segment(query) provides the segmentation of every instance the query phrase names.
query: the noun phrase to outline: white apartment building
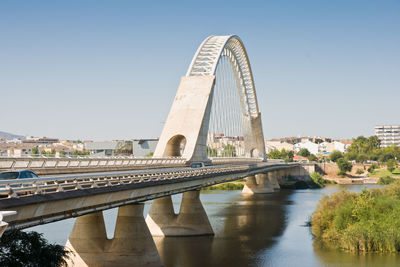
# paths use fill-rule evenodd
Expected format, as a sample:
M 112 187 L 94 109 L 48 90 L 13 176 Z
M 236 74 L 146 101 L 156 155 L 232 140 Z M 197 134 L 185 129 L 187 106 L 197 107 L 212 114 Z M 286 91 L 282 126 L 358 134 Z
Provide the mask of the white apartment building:
M 301 149 L 305 148 L 312 154 L 317 155 L 319 152 L 319 145 L 315 143 L 308 141 L 307 142 L 303 142 L 295 144 L 294 147 L 295 152 L 298 153 Z
M 393 145 L 400 146 L 400 125 L 379 125 L 374 127 L 375 131 L 375 135 L 378 137 L 381 142 L 381 147 L 388 147 Z

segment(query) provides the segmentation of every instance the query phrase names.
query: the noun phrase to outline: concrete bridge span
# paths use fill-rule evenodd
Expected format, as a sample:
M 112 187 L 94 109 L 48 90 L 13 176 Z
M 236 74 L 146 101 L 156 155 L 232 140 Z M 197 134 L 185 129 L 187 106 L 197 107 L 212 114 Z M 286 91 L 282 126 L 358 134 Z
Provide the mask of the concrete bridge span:
M 0 231 L 25 228 L 73 217 L 78 217 L 66 245 L 73 253 L 70 266 L 163 266 L 151 235 L 173 236 L 213 235 L 213 230 L 199 198 L 199 189 L 215 184 L 247 178 L 243 194 L 267 194 L 279 189 L 278 180 L 287 175 L 298 172 L 300 165 L 295 163 L 271 162 L 266 161 L 261 114 L 257 100 L 254 81 L 247 53 L 242 42 L 237 35 L 224 36 L 211 36 L 205 39 L 194 56 L 187 73 L 182 79 L 156 148 L 153 158 L 138 159 L 132 158 L 84 159 L 44 159 L 40 158 L 18 159 L 0 159 L 0 170 L 26 168 L 32 169 L 41 174 L 68 174 L 61 176 L 52 176 L 43 178 L 0 181 L 0 210 L 17 211 L 8 215 L 0 225 Z M 102 211 L 119 207 L 114 239 L 107 239 Z M 180 212 L 175 214 L 172 206 L 171 195 L 183 193 Z M 147 218 L 143 218 L 143 201 L 154 200 Z M 186 168 L 187 164 L 200 161 L 210 166 L 198 168 Z M 220 141 L 216 146 L 210 146 L 210 139 Z M 227 113 L 223 112 L 214 106 L 225 108 Z M 216 101 L 218 94 L 222 99 L 220 103 Z M 230 117 L 235 107 L 238 112 Z M 225 141 L 221 141 L 221 136 L 227 137 Z
M 70 262 L 70 266 L 163 266 L 151 236 L 178 236 L 213 235 L 213 230 L 199 198 L 199 189 L 215 184 L 247 178 L 244 194 L 271 193 L 279 189 L 278 179 L 296 171 L 300 164 L 274 163 L 263 162 L 247 164 L 226 164 L 203 168 L 181 168 L 101 173 L 95 174 L 74 174 L 36 179 L 25 179 L 21 181 L 1 181 L 0 195 L 7 198 L 0 199 L 0 210 L 14 210 L 17 214 L 11 214 L 4 219 L 8 226 L 7 230 L 18 228 L 26 228 L 37 225 L 44 224 L 73 217 L 78 217 L 66 245 L 74 254 Z M 107 239 L 102 210 L 119 207 L 114 239 Z M 183 193 L 180 212 L 175 214 L 172 206 L 171 195 Z M 143 216 L 143 201 L 154 200 L 146 220 Z
M 31 179 L 0 181 L 0 196 L 4 196 L 0 201 L 0 210 L 16 210 L 17 214 L 6 218 L 10 228 L 24 228 L 86 214 L 107 209 L 154 199 L 201 188 L 215 184 L 231 181 L 248 177 L 251 182 L 247 187 L 246 193 L 250 193 L 252 189 L 256 190 L 254 186 L 263 187 L 268 187 L 270 182 L 264 184 L 263 180 L 267 180 L 265 173 L 272 172 L 276 170 L 285 170 L 294 169 L 298 164 L 254 163 L 256 164 L 221 165 L 199 169 L 183 168 L 136 171 L 67 175 L 56 177 L 50 177 L 38 179 Z M 260 185 L 253 181 L 257 175 Z M 274 180 L 270 175 L 269 181 Z

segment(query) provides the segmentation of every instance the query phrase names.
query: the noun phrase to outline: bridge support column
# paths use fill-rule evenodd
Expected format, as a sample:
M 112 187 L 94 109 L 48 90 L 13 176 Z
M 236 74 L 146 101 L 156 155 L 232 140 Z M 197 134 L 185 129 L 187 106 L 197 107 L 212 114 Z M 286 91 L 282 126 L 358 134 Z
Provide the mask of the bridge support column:
M 73 229 L 67 242 L 66 247 L 74 252 L 68 266 L 99 266 L 103 267 L 110 266 L 163 266 L 153 239 L 143 217 L 143 210 L 144 204 L 140 203 L 119 207 L 117 221 L 113 239 L 107 239 L 102 212 L 85 215 L 77 218 Z
M 258 174 L 254 176 L 248 176 L 245 185 L 242 191 L 243 194 L 259 194 L 270 193 L 274 192 L 273 186 L 270 182 L 267 176 L 267 174 L 261 173 L 263 174 Z
M 199 198 L 200 193 L 199 190 L 183 192 L 181 205 L 179 214 L 175 214 L 173 209 L 172 200 L 170 196 L 157 199 L 154 200 L 147 216 L 146 221 L 152 235 L 155 236 L 189 236 L 212 235 L 214 234 L 206 213 Z
M 101 257 L 108 243 L 102 212 L 96 212 L 90 214 L 81 216 L 77 218 L 66 244 L 66 248 L 73 252 L 75 254 L 70 255 L 70 259 L 69 266 L 97 266 L 99 256 Z
M 274 190 L 279 190 L 280 188 L 280 186 L 278 182 L 278 176 L 277 171 L 270 171 L 272 172 L 268 172 L 268 178 L 273 187 Z

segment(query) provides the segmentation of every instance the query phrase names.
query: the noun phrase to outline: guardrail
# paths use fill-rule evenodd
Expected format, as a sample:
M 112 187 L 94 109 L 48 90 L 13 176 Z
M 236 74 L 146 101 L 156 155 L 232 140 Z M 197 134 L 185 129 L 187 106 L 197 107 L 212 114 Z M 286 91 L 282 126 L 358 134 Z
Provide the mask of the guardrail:
M 103 167 L 101 168 L 114 167 L 135 167 L 156 165 L 176 166 L 186 164 L 186 159 L 178 157 L 170 158 L 125 158 L 121 157 L 111 158 L 45 158 L 27 157 L 25 158 L 0 158 L 0 169 L 27 169 L 56 168 L 96 168 Z
M 40 194 L 53 194 L 58 192 L 62 192 L 93 188 L 106 187 L 131 184 L 132 183 L 138 183 L 185 178 L 196 176 L 200 176 L 212 174 L 216 174 L 229 171 L 230 172 L 245 170 L 250 167 L 246 165 L 239 166 L 214 167 L 210 167 L 195 169 L 188 169 L 188 168 L 176 171 L 164 171 L 139 173 L 139 172 L 109 175 L 92 175 L 60 177 L 33 178 L 25 179 L 3 180 L 0 181 L 0 197 L 5 198 L 17 198 Z

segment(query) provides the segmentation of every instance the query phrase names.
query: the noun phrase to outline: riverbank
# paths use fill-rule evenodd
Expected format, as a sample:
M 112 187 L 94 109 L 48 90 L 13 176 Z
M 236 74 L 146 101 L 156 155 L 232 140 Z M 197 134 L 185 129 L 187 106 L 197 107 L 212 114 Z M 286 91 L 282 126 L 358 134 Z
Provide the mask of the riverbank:
M 207 187 L 202 188 L 201 191 L 205 191 L 220 190 L 242 190 L 244 187 L 245 181 L 236 181 L 234 182 L 230 182 L 214 185 Z
M 323 196 L 319 203 L 315 212 L 313 213 L 311 222 L 312 228 L 312 232 L 316 239 L 322 242 L 329 247 L 339 248 L 355 252 L 400 252 L 400 220 L 398 219 L 400 215 L 400 181 L 397 181 L 392 184 L 383 188 L 376 188 L 368 190 L 364 189 L 362 192 L 357 194 L 349 191 L 342 191 L 329 196 Z

